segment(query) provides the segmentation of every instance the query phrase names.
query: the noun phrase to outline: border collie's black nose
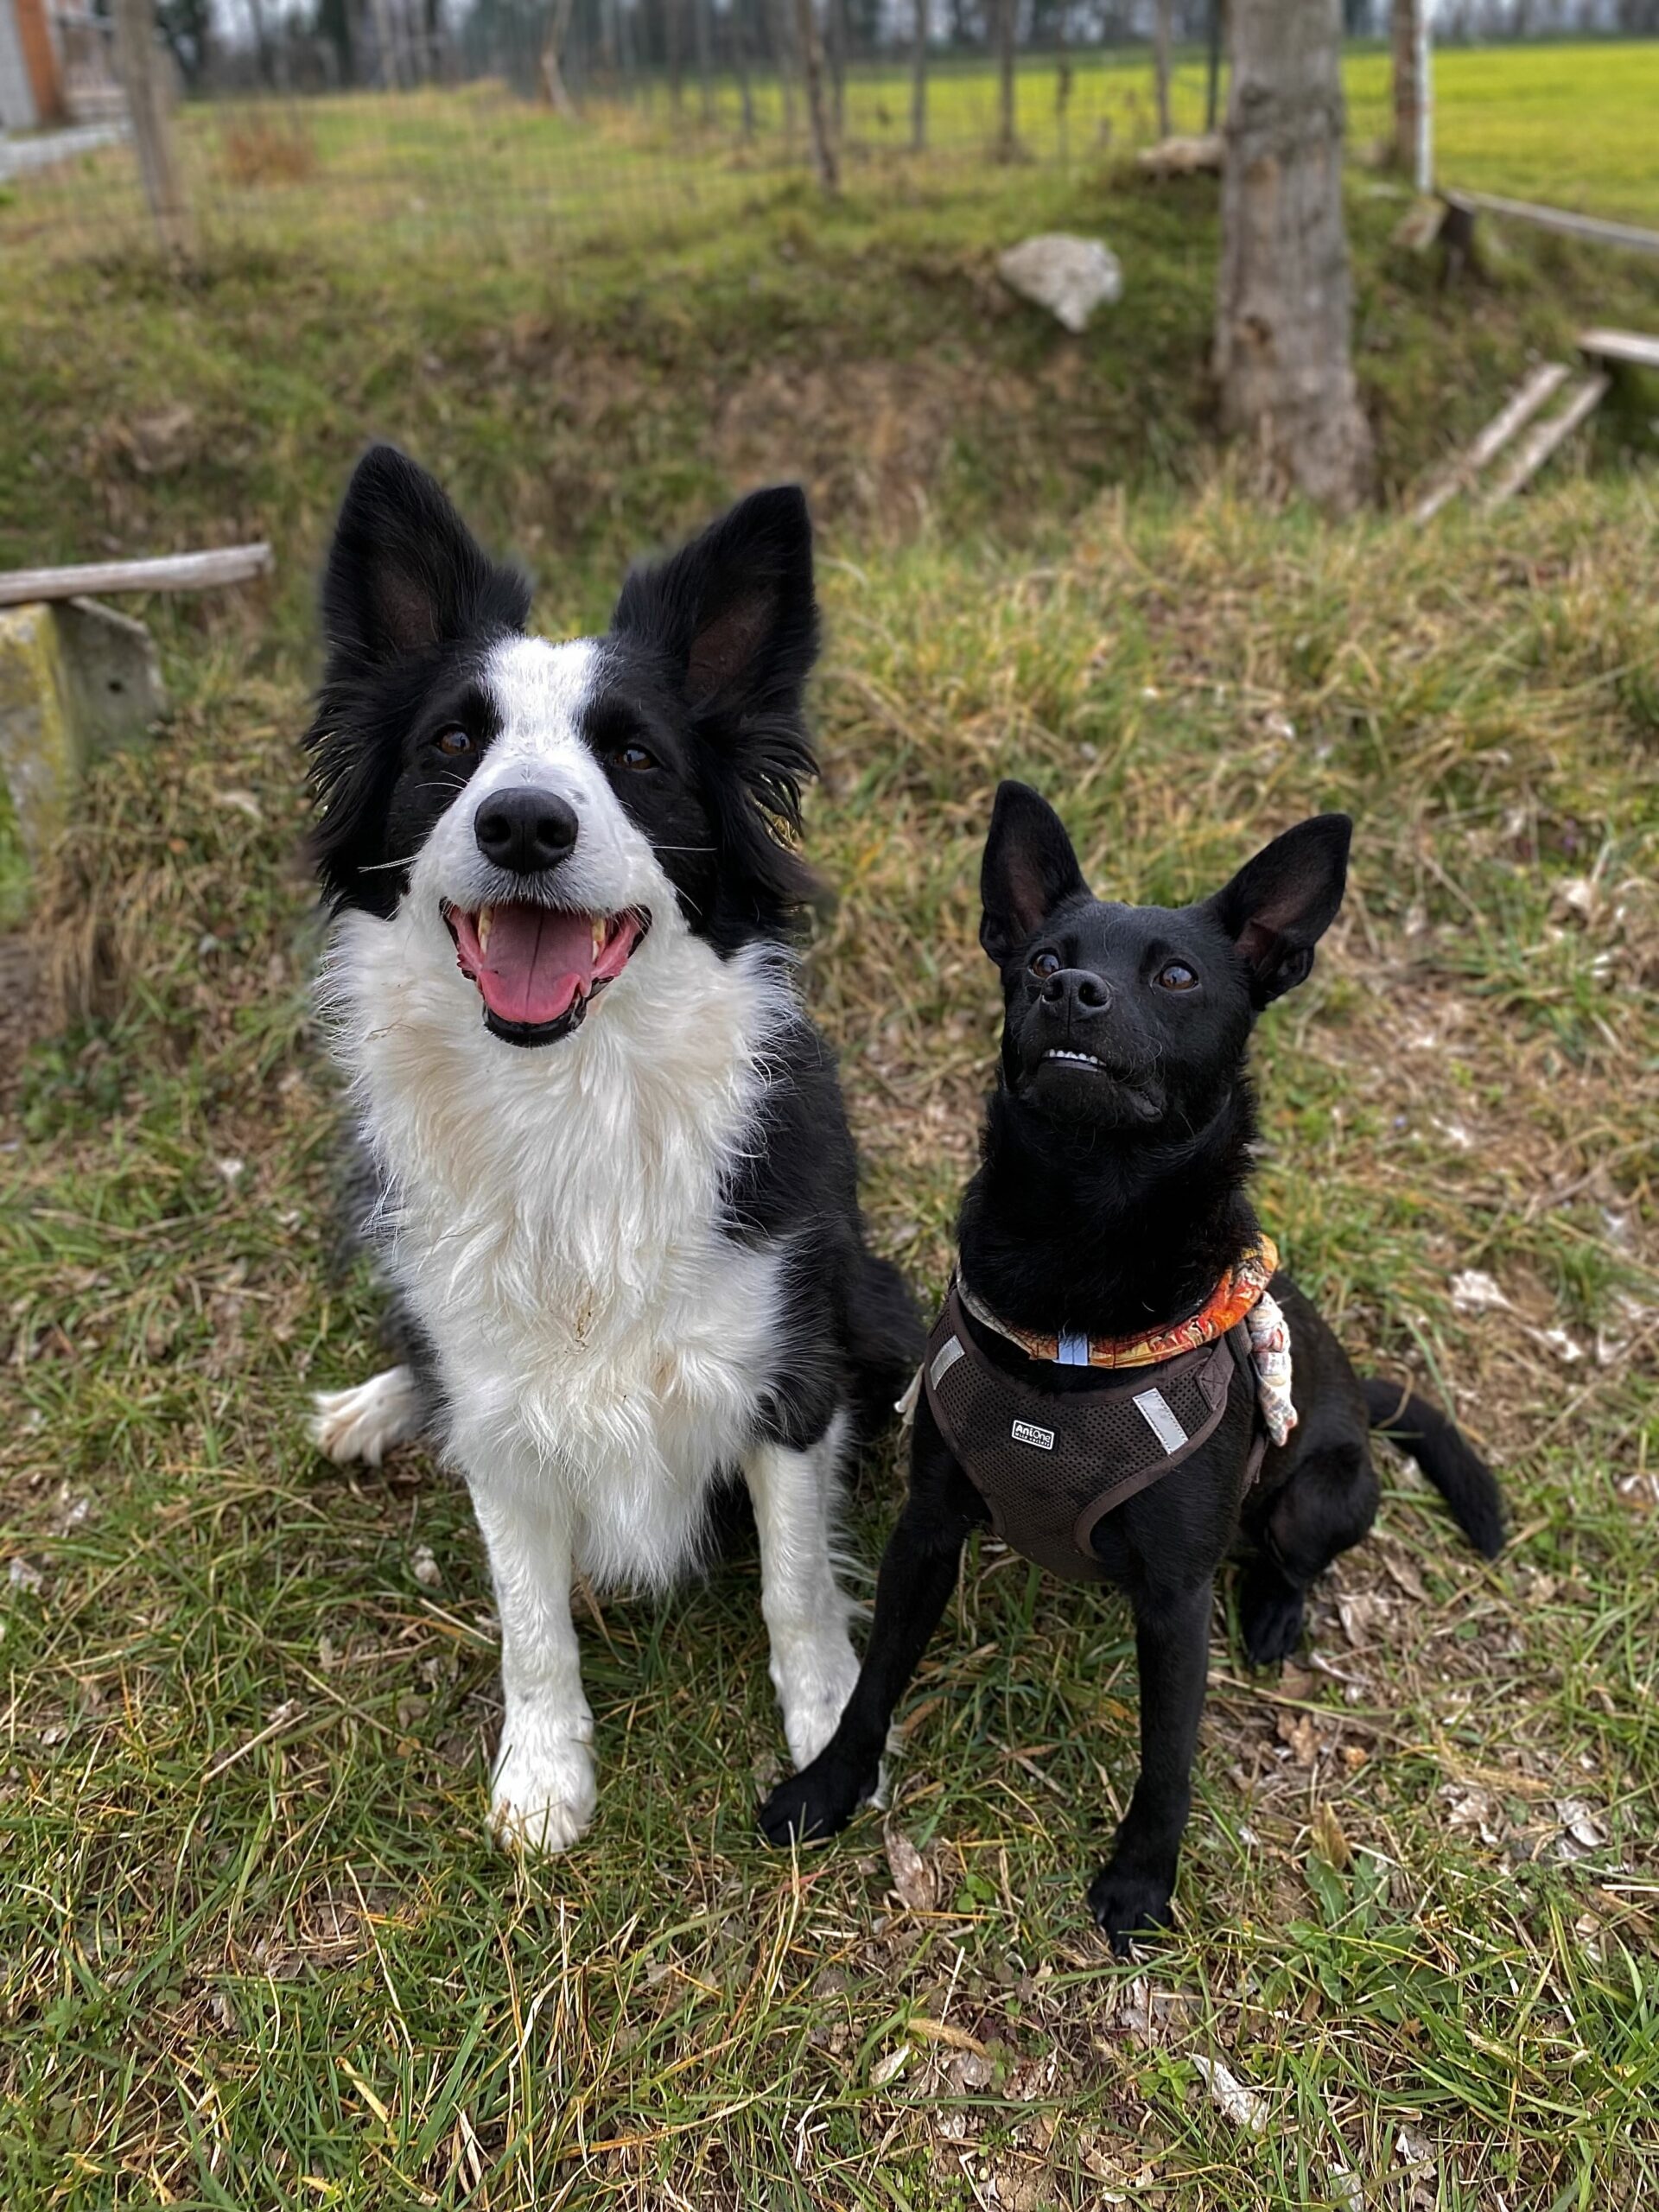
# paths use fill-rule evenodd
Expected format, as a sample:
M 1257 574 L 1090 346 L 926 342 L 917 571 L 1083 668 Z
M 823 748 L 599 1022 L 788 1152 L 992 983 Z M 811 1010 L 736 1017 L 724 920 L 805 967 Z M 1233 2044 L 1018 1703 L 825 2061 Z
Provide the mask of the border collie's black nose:
M 533 874 L 556 866 L 566 857 L 576 843 L 579 820 L 573 808 L 560 797 L 532 787 L 515 787 L 493 793 L 478 809 L 474 824 L 476 842 L 485 857 L 505 870 L 519 874 Z
M 1102 977 L 1093 971 L 1080 969 L 1059 969 L 1043 979 L 1040 999 L 1055 1012 L 1077 1016 L 1104 1011 L 1109 1008 L 1113 998 L 1109 988 Z

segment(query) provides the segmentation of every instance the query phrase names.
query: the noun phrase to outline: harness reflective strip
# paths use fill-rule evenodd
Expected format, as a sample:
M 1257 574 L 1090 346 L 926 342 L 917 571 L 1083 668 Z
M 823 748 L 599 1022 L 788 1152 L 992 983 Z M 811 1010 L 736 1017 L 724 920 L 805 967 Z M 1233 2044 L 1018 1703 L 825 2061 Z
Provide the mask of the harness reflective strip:
M 1070 1366 L 1086 1367 L 1090 1365 L 1090 1339 L 1086 1334 L 1063 1332 L 1057 1339 L 1056 1363 Z
M 1188 1433 L 1159 1389 L 1154 1389 L 1135 1395 L 1132 1402 L 1166 1452 L 1173 1452 L 1187 1442 Z
M 931 1363 L 929 1370 L 930 1381 L 934 1388 L 938 1389 L 944 1376 L 964 1356 L 964 1348 L 958 1338 L 953 1334 L 941 1347 Z

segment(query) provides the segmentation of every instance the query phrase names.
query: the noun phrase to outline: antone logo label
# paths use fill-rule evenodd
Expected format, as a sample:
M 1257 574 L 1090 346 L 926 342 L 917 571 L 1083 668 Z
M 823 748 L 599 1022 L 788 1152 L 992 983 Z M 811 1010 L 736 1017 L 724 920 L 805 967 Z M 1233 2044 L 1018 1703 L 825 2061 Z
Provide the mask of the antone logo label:
M 1045 1451 L 1052 1451 L 1055 1440 L 1055 1433 L 1051 1429 L 1021 1420 L 1016 1420 L 1012 1423 L 1011 1434 L 1013 1440 Z

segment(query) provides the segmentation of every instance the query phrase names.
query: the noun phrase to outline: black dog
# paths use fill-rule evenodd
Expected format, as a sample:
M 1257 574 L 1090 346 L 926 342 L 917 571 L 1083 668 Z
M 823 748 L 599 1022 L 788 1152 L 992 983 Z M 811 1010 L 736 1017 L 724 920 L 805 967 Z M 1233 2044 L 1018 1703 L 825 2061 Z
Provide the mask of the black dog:
M 972 1308 L 949 1307 L 981 1382 L 1052 1408 L 1045 1421 L 1014 1423 L 1015 1441 L 1040 1443 L 1026 1482 L 1059 1478 L 1052 1438 L 1078 1420 L 1077 1394 L 1122 1379 L 1030 1356 L 1011 1337 L 1050 1335 L 1057 1349 L 1160 1329 L 1201 1312 L 1261 1237 L 1247 1192 L 1256 1118 L 1246 1057 L 1256 1014 L 1306 976 L 1343 896 L 1351 823 L 1339 814 L 1309 820 L 1274 840 L 1213 898 L 1179 910 L 1105 904 L 1090 897 L 1063 824 L 1038 793 L 1011 781 L 999 790 L 982 869 L 982 944 L 1002 971 L 1006 1013 L 1000 1078 L 960 1223 L 961 1281 Z M 1238 1599 L 1245 1646 L 1257 1665 L 1281 1660 L 1299 1641 L 1307 1589 L 1330 1561 L 1370 1530 L 1378 1498 L 1367 1429 L 1383 1427 L 1410 1452 L 1478 1549 L 1492 1557 L 1503 1541 L 1502 1507 L 1492 1476 L 1448 1420 L 1392 1385 L 1361 1381 L 1317 1311 L 1282 1274 L 1268 1286 L 1290 1326 L 1297 1426 L 1261 1460 L 1253 1372 L 1239 1389 L 1216 1382 L 1224 1410 L 1161 1478 L 1126 1496 L 1089 1527 L 1082 1573 L 1122 1589 L 1135 1611 L 1141 1687 L 1141 1771 L 1109 1862 L 1090 1886 L 1090 1906 L 1116 1946 L 1168 1921 L 1206 1677 L 1214 1575 L 1242 1531 L 1249 1554 Z M 760 1819 L 773 1843 L 833 1834 L 874 1787 L 893 1710 L 950 1598 L 966 1535 L 988 1514 L 925 1392 L 917 1408 L 909 1497 L 884 1554 L 869 1650 L 835 1736 L 808 1768 L 772 1792 Z

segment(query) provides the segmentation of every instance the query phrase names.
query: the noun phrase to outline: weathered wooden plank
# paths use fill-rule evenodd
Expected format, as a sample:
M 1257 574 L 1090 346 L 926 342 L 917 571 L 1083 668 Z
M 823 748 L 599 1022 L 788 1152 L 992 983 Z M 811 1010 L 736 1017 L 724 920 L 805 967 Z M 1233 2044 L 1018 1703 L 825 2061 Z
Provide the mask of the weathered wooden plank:
M 273 564 L 270 544 L 261 542 L 188 554 L 0 573 L 0 607 L 107 594 L 182 591 L 218 588 L 244 582 L 270 573 Z
M 1484 504 L 1489 508 L 1495 507 L 1521 490 L 1556 449 L 1589 415 L 1611 387 L 1608 375 L 1598 372 L 1584 378 L 1571 391 L 1565 407 L 1535 428 L 1515 454 L 1508 468 L 1487 494 Z
M 1471 486 L 1479 470 L 1491 460 L 1557 391 L 1570 372 L 1565 364 L 1546 363 L 1537 367 L 1411 512 L 1414 523 L 1427 524 L 1459 490 Z
M 1552 231 L 1597 243 L 1659 255 L 1659 232 L 1538 204 L 1513 200 L 1500 195 L 1459 190 L 1442 193 L 1446 203 L 1477 208 Z
M 1659 371 L 1659 337 L 1625 331 L 1599 327 L 1580 333 L 1576 342 L 1581 353 L 1593 360 L 1611 362 Z

